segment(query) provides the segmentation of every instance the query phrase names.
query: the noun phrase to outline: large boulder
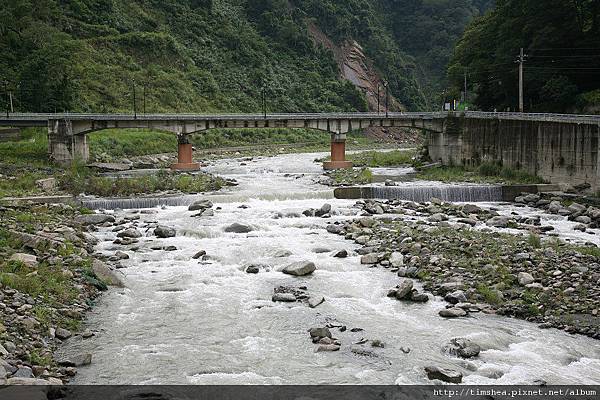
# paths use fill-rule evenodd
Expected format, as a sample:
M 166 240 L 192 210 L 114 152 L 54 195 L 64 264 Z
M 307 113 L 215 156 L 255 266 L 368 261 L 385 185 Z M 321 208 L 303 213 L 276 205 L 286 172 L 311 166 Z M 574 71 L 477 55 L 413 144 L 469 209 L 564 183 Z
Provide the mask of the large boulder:
M 445 369 L 433 366 L 424 367 L 427 374 L 428 379 L 433 380 L 438 380 L 450 383 L 460 384 L 462 381 L 463 374 L 455 370 Z
M 112 270 L 108 265 L 100 260 L 95 259 L 92 264 L 92 269 L 95 275 L 108 285 L 118 287 L 124 287 L 123 281 L 120 275 L 117 271 Z
M 253 230 L 250 226 L 238 223 L 233 223 L 225 228 L 224 231 L 230 233 L 248 233 L 252 231 Z
M 15 261 L 20 262 L 31 268 L 36 268 L 38 265 L 37 257 L 34 255 L 32 255 L 24 253 L 15 253 L 10 257 L 9 261 Z
M 114 223 L 115 219 L 113 216 L 104 214 L 87 214 L 85 215 L 81 215 L 76 217 L 76 221 L 84 225 L 98 225 L 103 224 L 108 222 L 110 223 Z
M 413 281 L 409 279 L 404 279 L 398 286 L 395 296 L 398 300 L 407 298 L 411 294 L 413 287 Z
M 508 216 L 495 216 L 486 221 L 486 225 L 491 227 L 502 228 L 507 228 L 511 222 L 512 218 Z
M 445 295 L 444 300 L 452 304 L 462 303 L 467 302 L 467 299 L 465 293 L 461 290 L 457 290 L 452 292 Z
M 283 273 L 296 276 L 303 276 L 308 275 L 315 271 L 317 266 L 312 262 L 304 261 L 300 261 L 289 265 L 285 267 L 282 271 Z
M 173 228 L 165 226 L 159 225 L 156 229 L 155 227 L 154 234 L 159 238 L 166 238 L 175 237 L 176 235 L 176 230 Z
M 526 272 L 519 272 L 517 276 L 518 281 L 519 285 L 524 286 L 525 286 L 534 282 L 535 281 L 534 277 L 530 274 Z
M 444 348 L 444 352 L 463 358 L 471 358 L 475 357 L 479 354 L 481 350 L 480 346 L 466 338 L 453 338 Z
M 123 238 L 137 238 L 142 237 L 142 233 L 135 228 L 129 228 L 119 232 L 116 237 Z
M 404 257 L 402 253 L 398 252 L 392 252 L 389 258 L 389 261 L 392 267 L 394 267 L 398 268 L 404 265 Z
M 455 318 L 462 317 L 467 315 L 467 313 L 464 309 L 456 307 L 445 309 L 439 311 L 439 315 L 442 317 L 447 318 Z
M 320 338 L 327 337 L 331 339 L 332 335 L 330 331 L 327 327 L 315 327 L 309 329 L 309 333 L 312 339 L 313 338 Z
M 189 211 L 206 210 L 204 209 L 212 208 L 213 206 L 212 202 L 210 200 L 204 199 L 203 200 L 199 200 L 191 204 L 188 208 Z

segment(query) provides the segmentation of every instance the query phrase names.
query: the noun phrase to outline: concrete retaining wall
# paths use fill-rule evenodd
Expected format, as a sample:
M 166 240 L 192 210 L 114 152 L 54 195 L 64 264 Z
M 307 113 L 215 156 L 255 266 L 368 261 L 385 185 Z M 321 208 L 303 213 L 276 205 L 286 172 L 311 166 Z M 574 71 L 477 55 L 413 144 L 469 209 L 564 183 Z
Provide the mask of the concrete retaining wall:
M 478 165 L 483 162 L 498 162 L 505 166 L 526 171 L 531 174 L 537 175 L 552 183 L 574 185 L 588 182 L 595 189 L 600 189 L 600 161 L 598 156 L 599 146 L 600 124 L 509 120 L 464 118 L 451 118 L 443 133 L 427 132 L 427 144 L 430 156 L 435 161 L 441 160 L 444 165 Z

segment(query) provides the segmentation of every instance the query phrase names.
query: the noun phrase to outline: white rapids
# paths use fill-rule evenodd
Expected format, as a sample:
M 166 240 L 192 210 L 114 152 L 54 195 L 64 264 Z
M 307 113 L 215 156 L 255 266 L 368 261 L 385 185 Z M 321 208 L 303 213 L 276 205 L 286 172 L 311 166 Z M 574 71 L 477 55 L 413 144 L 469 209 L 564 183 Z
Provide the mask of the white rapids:
M 123 260 L 126 288 L 107 291 L 90 314 L 86 325 L 97 334 L 89 339 L 73 339 L 64 346 L 63 352 L 92 352 L 92 365 L 79 368 L 74 384 L 429 384 L 422 368 L 433 365 L 462 371 L 465 384 L 530 384 L 539 379 L 552 384 L 600 384 L 600 342 L 553 329 L 543 330 L 529 322 L 475 313 L 468 318 L 445 320 L 436 314 L 445 304 L 440 298 L 422 305 L 402 302 L 385 297 L 388 289 L 398 283 L 398 277 L 384 269 L 364 267 L 353 252 L 358 246 L 324 230 L 327 222 L 355 217 L 354 201 L 333 199 L 332 190 L 312 181 L 322 171 L 313 160 L 322 154 L 293 154 L 247 161 L 219 160 L 207 169 L 211 172 L 238 180 L 239 186 L 218 194 L 203 196 L 212 200 L 216 209 L 214 217 L 192 218 L 186 207 L 169 207 L 152 214 L 140 214 L 140 223 L 151 220 L 177 229 L 177 237 L 159 240 L 149 233 L 140 240 L 138 251 L 126 250 L 131 259 Z M 307 286 L 310 294 L 323 295 L 327 301 L 313 309 L 302 303 L 273 303 L 270 296 L 277 285 Z M 317 352 L 306 330 L 329 323 L 348 326 L 344 333 L 333 327 L 332 332 L 343 343 L 340 352 Z M 453 337 L 468 337 L 483 347 L 479 358 L 468 361 L 446 356 L 440 348 Z M 278 269 L 295 260 L 312 260 L 318 268 L 312 276 L 299 278 L 283 274 Z M 110 255 L 122 247 L 113 244 L 116 233 L 104 227 L 97 234 L 101 242 L 97 250 Z M 330 219 L 296 216 L 307 208 L 318 208 L 328 201 L 336 214 Z M 363 347 L 373 354 L 361 356 L 350 351 L 352 344 L 364 338 L 382 340 L 385 348 Z M 223 228 L 236 221 L 255 228 L 248 234 L 224 233 Z M 271 265 L 271 270 L 249 275 L 243 269 L 249 262 Z M 201 264 L 191 256 L 203 248 L 210 257 L 209 263 Z M 331 257 L 334 251 L 346 248 L 352 255 L 344 259 Z M 177 251 L 153 251 L 151 245 L 177 246 Z M 132 216 L 134 211 L 114 211 L 117 216 Z M 290 257 L 275 257 L 280 250 L 292 252 Z M 330 250 L 325 253 L 315 253 L 316 247 Z M 353 333 L 350 328 L 364 329 Z

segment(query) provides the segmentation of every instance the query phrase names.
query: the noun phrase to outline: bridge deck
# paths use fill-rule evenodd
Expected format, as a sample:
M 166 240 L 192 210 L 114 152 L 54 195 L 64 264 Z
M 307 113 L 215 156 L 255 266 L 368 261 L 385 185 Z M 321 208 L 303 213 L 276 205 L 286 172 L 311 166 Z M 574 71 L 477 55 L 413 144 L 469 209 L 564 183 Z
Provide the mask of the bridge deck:
M 46 126 L 49 120 L 98 121 L 217 121 L 221 120 L 238 121 L 246 121 L 269 120 L 275 121 L 292 120 L 417 120 L 428 120 L 441 119 L 454 116 L 463 116 L 467 118 L 490 119 L 524 120 L 592 124 L 600 124 L 600 115 L 553 114 L 539 113 L 507 113 L 468 111 L 466 112 L 410 112 L 400 113 L 396 112 L 384 113 L 273 113 L 265 115 L 261 114 L 139 114 L 135 116 L 131 114 L 65 113 L 20 113 L 0 114 L 0 126 Z

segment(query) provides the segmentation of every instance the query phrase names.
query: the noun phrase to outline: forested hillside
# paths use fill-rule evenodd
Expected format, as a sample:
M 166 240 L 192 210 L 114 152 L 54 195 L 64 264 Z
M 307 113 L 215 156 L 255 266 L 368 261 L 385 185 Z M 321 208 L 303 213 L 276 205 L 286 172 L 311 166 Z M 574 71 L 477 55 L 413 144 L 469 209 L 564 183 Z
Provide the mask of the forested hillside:
M 316 111 L 366 110 L 368 106 L 364 94 L 348 81 L 340 78 L 339 67 L 330 51 L 314 43 L 307 26 L 314 23 L 336 43 L 354 39 L 364 48 L 366 55 L 381 78 L 389 81 L 392 95 L 408 109 L 430 109 L 439 97 L 445 75 L 445 67 L 454 43 L 470 20 L 488 6 L 489 1 L 473 0 L 349 0 L 344 2 L 331 0 L 82 0 L 67 1 L 46 0 L 5 0 L 0 11 L 0 70 L 6 85 L 2 93 L 11 92 L 16 111 L 85 111 L 103 112 L 132 110 L 134 85 L 138 110 L 152 112 L 260 111 L 261 94 L 264 89 L 268 110 L 285 112 Z
M 468 91 L 475 91 L 474 101 L 477 107 L 486 110 L 518 108 L 518 66 L 515 62 L 522 46 L 525 50 L 524 77 L 524 102 L 526 111 L 561 112 L 600 112 L 600 1 L 594 0 L 498 0 L 496 8 L 485 16 L 477 19 L 470 25 L 457 45 L 456 52 L 449 68 L 449 74 L 454 86 L 454 96 L 458 97 L 463 84 L 465 71 L 468 78 Z

